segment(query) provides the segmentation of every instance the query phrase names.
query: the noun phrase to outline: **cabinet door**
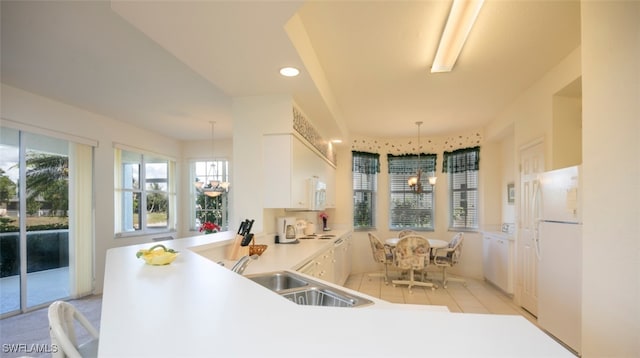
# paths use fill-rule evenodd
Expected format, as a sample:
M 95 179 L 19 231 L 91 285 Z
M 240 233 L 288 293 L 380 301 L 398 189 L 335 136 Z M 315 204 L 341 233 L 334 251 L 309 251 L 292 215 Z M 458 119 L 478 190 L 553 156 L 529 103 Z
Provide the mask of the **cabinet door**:
M 293 153 L 292 166 L 291 200 L 289 208 L 305 209 L 310 207 L 310 200 L 308 184 L 308 179 L 312 177 L 314 172 L 315 162 L 317 156 L 308 148 L 296 136 L 290 135 Z
M 310 261 L 297 270 L 299 272 L 306 274 L 310 276 L 315 277 L 317 263 L 315 259 Z
M 496 275 L 496 269 L 495 260 L 493 252 L 493 240 L 491 236 L 485 234 L 483 238 L 483 265 L 484 277 L 488 280 L 495 283 Z
M 496 285 L 506 292 L 508 288 L 508 280 L 509 244 L 508 240 L 500 238 L 493 238 L 493 243 L 494 253 L 496 268 Z
M 317 260 L 318 265 L 316 267 L 317 272 L 315 277 L 331 282 L 334 282 L 335 279 L 334 274 L 334 250 L 335 249 L 331 248 L 319 256 Z
M 325 173 L 323 181 L 327 184 L 326 201 L 326 208 L 336 208 L 336 175 L 335 168 L 328 163 L 324 162 Z
M 264 135 L 263 140 L 263 177 L 255 179 L 263 182 L 264 208 L 281 208 L 304 209 L 309 206 L 307 194 L 307 180 L 310 176 L 310 155 L 315 155 L 298 139 L 290 134 L 279 134 L 275 135 Z

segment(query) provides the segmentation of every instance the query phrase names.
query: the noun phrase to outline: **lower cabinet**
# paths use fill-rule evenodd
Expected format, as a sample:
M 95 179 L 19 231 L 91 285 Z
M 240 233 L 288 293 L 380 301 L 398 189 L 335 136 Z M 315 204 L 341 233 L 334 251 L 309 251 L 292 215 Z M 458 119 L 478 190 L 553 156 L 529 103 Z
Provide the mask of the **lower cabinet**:
M 511 294 L 513 293 L 513 254 L 514 250 L 513 245 L 513 241 L 509 239 L 507 235 L 496 233 L 485 233 L 483 240 L 483 269 L 485 279 L 496 285 L 505 292 Z
M 297 271 L 322 280 L 340 285 L 344 284 L 351 272 L 351 235 L 347 235 L 336 240 L 333 246 L 327 249 L 311 259 L 301 267 Z
M 347 280 L 351 272 L 351 254 L 352 250 L 351 235 L 349 235 L 344 237 L 337 240 L 334 245 L 334 283 L 343 286 Z

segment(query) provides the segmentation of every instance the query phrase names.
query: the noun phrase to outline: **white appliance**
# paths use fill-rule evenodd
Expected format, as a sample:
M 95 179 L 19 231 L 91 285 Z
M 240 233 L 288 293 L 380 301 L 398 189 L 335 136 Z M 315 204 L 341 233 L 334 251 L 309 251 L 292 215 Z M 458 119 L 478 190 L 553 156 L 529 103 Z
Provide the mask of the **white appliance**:
M 549 333 L 577 352 L 581 353 L 581 309 L 582 263 L 581 181 L 580 177 L 581 167 L 575 166 L 543 173 L 539 178 L 539 183 L 534 194 L 533 213 L 538 215 L 534 239 L 538 261 L 538 324 Z
M 320 181 L 317 177 L 313 177 L 308 180 L 308 185 L 309 201 L 310 205 L 309 210 L 314 211 L 320 211 L 325 209 L 326 203 L 326 192 L 327 188 L 326 183 Z
M 283 244 L 294 243 L 300 242 L 297 239 L 296 227 L 296 223 L 297 219 L 294 217 L 278 217 L 276 225 L 277 225 L 277 231 L 278 239 L 277 243 Z

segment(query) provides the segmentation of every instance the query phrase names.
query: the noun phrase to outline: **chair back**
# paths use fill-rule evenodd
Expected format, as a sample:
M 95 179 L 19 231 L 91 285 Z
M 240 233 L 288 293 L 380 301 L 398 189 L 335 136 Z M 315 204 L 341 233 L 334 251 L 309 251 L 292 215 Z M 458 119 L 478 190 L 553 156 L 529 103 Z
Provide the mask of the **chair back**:
M 417 235 L 407 235 L 401 239 L 397 244 L 394 253 L 394 264 L 399 268 L 405 270 L 412 269 L 416 269 L 416 270 L 425 268 L 429 263 L 430 246 L 428 240 L 421 236 Z
M 384 263 L 388 263 L 391 259 L 391 253 L 377 236 L 371 233 L 367 233 L 369 238 L 373 256 L 375 262 Z
M 398 234 L 398 238 L 402 238 L 408 235 L 418 235 L 417 232 L 416 232 L 412 230 L 401 230 Z
M 458 232 L 452 239 L 449 244 L 449 248 L 452 249 L 447 255 L 450 259 L 451 261 L 451 265 L 455 265 L 458 262 L 461 255 L 463 241 L 464 237 L 462 232 Z
M 79 348 L 81 347 L 78 343 L 75 328 L 75 321 L 77 321 L 82 327 L 88 331 L 96 343 L 99 335 L 97 331 L 86 318 L 86 317 L 76 310 L 74 306 L 64 301 L 56 301 L 49 306 L 48 315 L 50 334 L 52 347 L 57 347 L 57 350 L 51 355 L 55 358 L 63 358 L 67 357 L 80 358 L 87 354 L 81 354 Z M 92 345 L 96 348 L 95 354 L 97 355 L 97 344 Z

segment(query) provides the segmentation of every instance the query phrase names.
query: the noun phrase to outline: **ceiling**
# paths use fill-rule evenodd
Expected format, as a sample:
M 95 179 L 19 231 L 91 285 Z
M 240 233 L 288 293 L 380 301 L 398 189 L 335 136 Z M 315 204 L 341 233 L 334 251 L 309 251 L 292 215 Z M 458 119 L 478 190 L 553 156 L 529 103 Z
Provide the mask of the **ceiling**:
M 1 82 L 142 127 L 179 140 L 200 140 L 210 138 L 209 121 L 216 121 L 216 137 L 231 137 L 233 97 L 289 93 L 325 138 L 357 136 L 382 137 L 415 136 L 415 121 L 424 121 L 422 135 L 443 135 L 484 127 L 522 92 L 580 45 L 580 1 L 526 1 L 486 0 L 452 73 L 431 74 L 429 70 L 451 4 L 450 0 L 418 1 L 134 1 L 45 2 L 3 0 L 1 6 Z M 301 75 L 292 79 L 280 76 L 277 70 L 285 65 L 301 68 Z

